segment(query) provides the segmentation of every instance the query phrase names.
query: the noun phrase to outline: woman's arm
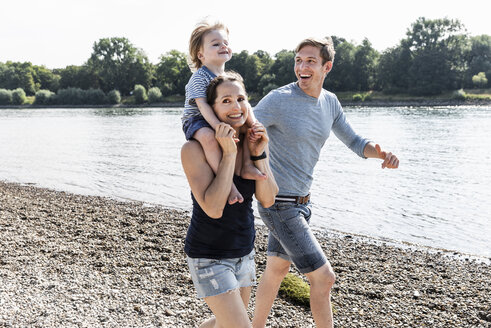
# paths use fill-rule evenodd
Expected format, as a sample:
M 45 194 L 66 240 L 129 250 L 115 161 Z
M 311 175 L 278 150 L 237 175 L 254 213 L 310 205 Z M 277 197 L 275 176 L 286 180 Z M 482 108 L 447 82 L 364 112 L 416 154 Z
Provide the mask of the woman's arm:
M 216 137 L 222 148 L 222 158 L 219 164 L 217 174 L 215 175 L 206 160 L 204 152 L 200 144 L 195 141 L 190 141 L 183 145 L 181 152 L 181 159 L 183 168 L 194 196 L 200 206 L 207 215 L 212 218 L 221 218 L 232 186 L 236 160 L 237 150 L 233 137 L 235 130 L 225 123 L 217 124 Z
M 265 152 L 266 154 L 266 158 L 255 160 L 253 161 L 254 165 L 263 173 L 268 177 L 263 180 L 256 180 L 256 186 L 255 193 L 256 199 L 260 202 L 263 207 L 267 208 L 273 205 L 275 201 L 275 197 L 278 192 L 278 188 L 269 164 L 269 150 L 267 146 L 269 139 L 265 128 L 260 122 L 256 122 L 251 129 L 248 130 L 248 138 L 247 138 L 251 156 L 259 156 Z

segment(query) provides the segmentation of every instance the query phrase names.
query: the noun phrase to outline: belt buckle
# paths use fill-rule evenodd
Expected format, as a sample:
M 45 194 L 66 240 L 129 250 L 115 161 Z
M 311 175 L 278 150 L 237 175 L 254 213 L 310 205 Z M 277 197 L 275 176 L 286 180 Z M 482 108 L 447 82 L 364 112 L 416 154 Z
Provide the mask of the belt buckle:
M 309 201 L 310 195 L 310 193 L 305 196 L 299 196 L 298 199 L 298 204 L 305 204 Z

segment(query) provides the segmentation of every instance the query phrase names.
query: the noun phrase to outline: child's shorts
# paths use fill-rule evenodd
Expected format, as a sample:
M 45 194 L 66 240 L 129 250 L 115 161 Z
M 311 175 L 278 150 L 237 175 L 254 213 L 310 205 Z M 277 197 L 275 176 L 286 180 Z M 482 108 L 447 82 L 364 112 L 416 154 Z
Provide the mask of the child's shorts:
M 199 115 L 200 116 L 194 116 L 185 121 L 183 125 L 183 130 L 185 134 L 186 140 L 190 140 L 194 137 L 195 132 L 204 127 L 208 127 L 211 128 L 211 127 L 207 121 L 205 120 L 203 116 Z
M 238 288 L 256 286 L 256 274 L 254 257 L 255 253 L 253 249 L 252 252 L 245 256 L 239 258 L 221 259 L 191 258 L 187 257 L 188 265 L 194 285 L 196 289 L 198 298 L 204 298 L 219 295 Z

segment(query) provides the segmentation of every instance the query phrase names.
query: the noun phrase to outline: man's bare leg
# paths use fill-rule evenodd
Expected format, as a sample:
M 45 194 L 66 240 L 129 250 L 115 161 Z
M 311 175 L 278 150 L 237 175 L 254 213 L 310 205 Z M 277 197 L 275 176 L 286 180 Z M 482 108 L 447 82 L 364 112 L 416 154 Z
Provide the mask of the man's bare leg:
M 307 277 L 310 283 L 310 305 L 314 320 L 318 328 L 333 328 L 333 319 L 330 296 L 330 293 L 335 281 L 335 274 L 329 262 L 326 263 L 326 264 L 314 271 L 306 274 Z

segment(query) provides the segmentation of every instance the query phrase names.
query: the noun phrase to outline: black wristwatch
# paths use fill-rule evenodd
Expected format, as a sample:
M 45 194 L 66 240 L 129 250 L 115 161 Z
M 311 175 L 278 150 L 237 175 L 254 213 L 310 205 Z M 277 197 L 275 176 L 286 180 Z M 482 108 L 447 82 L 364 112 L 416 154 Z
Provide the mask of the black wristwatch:
M 257 156 L 252 156 L 251 154 L 250 159 L 253 161 L 262 160 L 260 159 L 265 159 L 267 156 L 265 150 L 261 155 Z

